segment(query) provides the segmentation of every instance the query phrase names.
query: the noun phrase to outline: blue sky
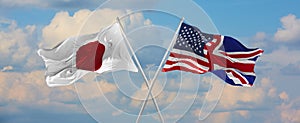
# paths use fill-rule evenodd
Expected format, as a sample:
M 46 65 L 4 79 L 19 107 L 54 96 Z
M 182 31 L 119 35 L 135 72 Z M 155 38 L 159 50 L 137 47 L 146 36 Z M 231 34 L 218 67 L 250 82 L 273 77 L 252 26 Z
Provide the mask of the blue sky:
M 122 116 L 118 112 L 106 113 L 112 110 L 104 106 L 98 110 L 88 106 L 104 100 L 92 83 L 85 85 L 81 83 L 76 84 L 77 92 L 74 85 L 63 87 L 49 88 L 44 79 L 45 66 L 42 60 L 36 53 L 38 48 L 51 47 L 69 37 L 79 33 L 83 34 L 95 32 L 112 23 L 116 16 L 126 15 L 133 8 L 137 9 L 152 5 L 157 6 L 158 0 L 112 0 L 113 7 L 98 8 L 96 12 L 92 12 L 105 1 L 103 0 L 95 0 L 85 1 L 67 0 L 63 1 L 57 0 L 52 1 L 38 0 L 17 1 L 1 0 L 0 5 L 0 71 L 0 123 L 60 122 L 93 122 L 100 121 L 94 117 L 103 116 L 101 122 L 122 121 Z M 193 82 L 200 76 L 192 75 L 185 75 L 197 78 L 183 79 L 182 92 L 182 97 L 193 97 L 194 92 L 197 91 L 196 101 L 178 122 L 235 122 L 249 122 L 295 123 L 300 122 L 300 97 L 299 93 L 300 65 L 299 49 L 300 43 L 300 14 L 299 1 L 261 0 L 244 1 L 236 0 L 217 1 L 213 0 L 194 0 L 194 3 L 205 11 L 212 22 L 207 25 L 202 25 L 196 21 L 203 16 L 203 12 L 187 13 L 191 17 L 186 19 L 191 23 L 208 30 L 213 31 L 217 30 L 220 34 L 233 36 L 248 46 L 263 48 L 265 52 L 258 62 L 256 68 L 257 78 L 253 88 L 238 88 L 225 85 L 221 98 L 215 109 L 207 119 L 199 121 L 197 117 L 199 113 L 209 84 L 207 76 L 200 77 L 202 83 Z M 145 55 L 149 54 L 163 54 L 164 50 L 155 50 L 158 46 L 167 47 L 179 18 L 166 18 L 170 15 L 150 13 L 145 12 L 131 15 L 126 26 L 128 36 L 132 41 L 134 48 L 142 47 L 146 40 L 153 41 L 153 46 L 143 49 L 137 49 L 139 54 Z M 131 100 L 118 91 L 118 87 L 109 81 L 112 74 L 99 75 L 99 85 L 103 87 L 102 94 L 110 96 L 109 100 L 118 108 L 130 113 L 138 111 L 139 107 L 138 102 Z M 179 89 L 177 83 L 180 79 L 176 73 L 160 75 L 159 79 L 163 80 L 168 77 L 167 83 L 159 83 L 164 89 L 164 95 L 157 99 L 162 108 L 167 108 L 170 102 L 166 101 L 175 95 L 173 91 Z M 150 55 L 143 61 L 145 69 L 151 77 L 154 68 L 151 62 L 157 62 L 155 55 Z M 190 11 L 179 1 L 169 4 L 170 8 L 175 7 L 177 12 Z M 141 80 L 137 85 L 137 91 L 133 92 L 133 96 L 143 98 L 139 94 L 145 87 Z M 147 117 L 142 121 L 151 122 L 156 118 Z M 150 25 L 159 25 L 159 28 L 142 28 Z M 153 105 L 145 110 L 149 113 L 154 111 Z M 172 111 L 176 112 L 176 105 L 174 105 Z M 143 29 L 147 29 L 148 33 L 143 33 Z M 141 41 L 143 37 L 152 37 Z M 149 52 L 152 48 L 156 52 Z M 165 116 L 172 119 L 172 115 Z M 140 76 L 133 73 L 131 76 Z M 88 100 L 83 103 L 79 100 Z M 209 20 L 207 17 L 201 20 Z M 162 28 L 166 24 L 168 28 Z M 80 94 L 76 93 L 82 89 Z

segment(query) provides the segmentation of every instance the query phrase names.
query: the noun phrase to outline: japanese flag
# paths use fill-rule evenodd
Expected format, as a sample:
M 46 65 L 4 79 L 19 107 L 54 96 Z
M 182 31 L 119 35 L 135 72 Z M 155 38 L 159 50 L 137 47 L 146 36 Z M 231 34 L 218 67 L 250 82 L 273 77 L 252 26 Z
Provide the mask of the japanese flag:
M 138 72 L 137 68 L 133 62 L 125 44 L 125 40 L 122 34 L 120 26 L 117 22 L 98 33 L 76 37 L 72 37 L 67 39 L 52 49 L 39 49 L 38 53 L 42 58 L 45 62 L 46 70 L 46 79 L 47 85 L 51 87 L 56 86 L 60 86 L 69 85 L 81 78 L 86 74 L 90 72 L 95 72 L 100 74 L 105 72 L 109 72 L 121 70 L 125 70 L 134 72 Z

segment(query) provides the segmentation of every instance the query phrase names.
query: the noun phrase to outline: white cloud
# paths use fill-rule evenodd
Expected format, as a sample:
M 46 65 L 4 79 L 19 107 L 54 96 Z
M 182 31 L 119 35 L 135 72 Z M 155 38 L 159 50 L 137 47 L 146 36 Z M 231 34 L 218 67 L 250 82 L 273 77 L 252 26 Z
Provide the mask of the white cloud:
M 277 49 L 272 52 L 273 53 L 268 54 L 264 54 L 262 58 L 260 59 L 264 62 L 270 63 L 278 65 L 285 66 L 289 64 L 295 64 L 299 62 L 300 62 L 300 57 L 296 57 L 300 54 L 300 51 L 298 50 L 291 50 L 286 47 L 281 47 Z
M 280 112 L 281 120 L 283 123 L 299 123 L 300 121 L 300 99 L 299 97 L 295 99 L 294 99 L 288 103 L 284 103 L 277 107 L 277 108 Z
M 13 21 L 2 17 L 0 17 L 0 24 L 11 24 Z
M 253 45 L 256 47 L 260 47 L 261 48 L 266 46 L 267 44 L 267 38 L 268 38 L 266 33 L 264 32 L 257 32 L 254 37 L 253 37 L 249 40 L 253 40 Z
M 103 80 L 99 81 L 96 81 L 95 77 L 97 76 L 96 73 L 90 73 L 86 75 L 81 79 L 82 81 L 79 80 L 79 81 L 75 83 L 76 88 L 81 100 L 88 101 L 97 99 L 102 98 L 103 95 L 106 94 L 111 93 L 115 94 L 117 91 L 117 87 L 115 84 L 111 83 L 108 82 Z M 111 96 L 110 98 L 112 98 Z
M 1 63 L 0 65 L 12 65 L 16 63 L 24 63 L 24 60 L 26 60 L 26 57 L 32 52 L 31 47 L 29 44 L 30 40 L 33 39 L 35 31 L 36 31 L 36 26 L 32 25 L 28 25 L 24 28 L 19 28 L 16 22 L 16 21 L 6 19 L 2 22 L 8 24 L 8 27 L 0 31 L 0 43 L 1 43 L 0 47 L 0 51 L 1 59 L 0 58 Z
M 248 121 L 252 118 L 251 116 L 251 112 L 247 110 L 235 110 L 237 111 L 223 112 L 216 112 L 212 113 L 212 114 L 202 121 L 201 122 L 206 123 L 227 123 L 236 122 L 240 122 L 244 121 L 242 122 Z M 198 108 L 197 110 L 194 111 L 193 114 L 195 116 L 201 112 Z M 195 120 L 197 121 L 194 122 L 197 123 L 201 121 L 199 121 Z
M 264 89 L 264 92 L 263 92 L 265 96 L 265 98 L 268 97 L 273 98 L 277 99 L 275 98 L 278 98 L 278 95 L 277 88 L 276 88 L 273 86 L 274 82 L 274 81 L 269 78 L 265 77 L 263 78 L 259 81 L 258 82 L 259 84 L 257 85 Z
M 2 68 L 1 72 L 10 71 L 8 70 L 13 70 L 13 66 L 6 66 Z
M 42 33 L 42 37 L 43 39 L 40 45 L 40 47 L 49 47 L 47 48 L 53 47 L 67 38 L 70 37 L 78 35 L 90 34 L 93 33 L 98 32 L 103 28 L 108 26 L 114 22 L 116 22 L 116 18 L 126 14 L 126 12 L 125 11 L 109 9 L 101 9 L 93 11 L 87 10 L 88 9 L 83 9 L 74 13 L 73 17 L 67 12 L 58 12 L 52 20 L 50 24 L 43 28 Z M 140 26 L 142 25 L 151 23 L 151 21 L 149 20 L 145 20 L 142 14 L 135 14 L 130 16 L 124 21 L 129 22 L 131 28 L 132 27 Z M 131 11 L 126 11 L 129 12 Z
M 250 114 L 250 112 L 246 110 L 240 110 L 235 112 L 239 113 L 238 114 L 245 118 L 249 118 Z
M 42 32 L 43 34 L 42 35 L 43 41 L 41 42 L 41 46 L 44 47 L 53 47 L 67 38 L 70 37 L 76 36 L 79 32 L 84 23 L 88 18 L 92 11 L 85 9 L 84 10 L 80 10 L 78 11 L 72 16 L 67 12 L 58 12 L 52 20 L 50 24 L 43 28 Z M 97 26 L 102 23 L 98 22 L 100 23 L 94 23 L 97 25 L 93 26 L 96 28 L 89 29 L 92 31 L 89 33 L 93 33 L 99 31 L 99 28 L 102 28 Z
M 238 108 L 243 104 L 238 104 L 241 103 L 250 103 L 253 105 L 251 106 L 263 103 L 264 98 L 265 99 L 264 95 L 265 96 L 264 90 L 261 88 L 255 87 L 257 88 L 239 88 L 228 86 L 227 85 L 223 92 L 223 94 L 218 105 L 222 106 L 223 108 L 228 109 Z
M 6 110 L 0 110 L 0 113 L 4 113 L 2 111 L 10 110 L 22 112 L 26 112 L 20 107 L 25 106 L 28 108 L 37 108 L 43 110 L 46 112 L 54 111 L 52 112 L 62 112 L 75 113 L 73 112 L 82 113 L 87 113 L 83 111 L 81 105 L 77 103 L 79 101 L 74 86 L 70 86 L 58 87 L 52 88 L 48 87 L 44 79 L 44 71 L 33 71 L 25 73 L 7 72 L 0 72 L 0 98 L 1 100 L 0 105 L 0 109 L 2 108 Z M 104 90 L 101 90 L 105 93 L 116 92 L 117 88 L 115 85 L 108 83 L 104 81 L 98 82 Z M 85 95 L 92 95 L 90 99 L 96 97 L 100 92 L 94 92 Z M 86 86 L 85 91 L 89 92 L 90 88 Z M 83 83 L 79 85 L 84 85 Z
M 226 85 L 223 91 L 222 95 L 216 108 L 215 111 L 220 112 L 226 112 L 230 114 L 235 114 L 239 116 L 241 116 L 245 119 L 249 118 L 251 114 L 249 111 L 254 110 L 261 107 L 271 107 L 276 105 L 278 103 L 274 103 L 280 98 L 280 94 L 278 93 L 276 88 L 273 86 L 274 81 L 273 81 L 269 78 L 263 78 L 260 80 L 256 80 L 256 83 L 254 87 L 250 88 L 236 87 L 226 84 Z M 195 117 L 198 117 L 201 110 L 197 107 L 198 108 L 194 110 L 194 113 Z M 213 112 L 208 118 L 209 119 L 214 119 L 217 112 Z M 207 101 L 213 100 L 209 98 L 208 97 Z M 215 97 L 210 97 L 213 98 Z
M 300 110 L 290 109 L 291 110 L 286 110 L 281 113 L 282 121 L 285 123 L 299 123 L 300 121 L 300 117 L 299 119 L 300 114 Z
M 283 101 L 288 101 L 289 99 L 289 97 L 287 93 L 285 92 L 283 92 L 279 94 L 280 99 L 285 100 Z
M 256 82 L 255 86 L 251 88 L 247 88 L 235 87 L 229 85 L 225 87 L 221 98 L 218 105 L 220 109 L 230 109 L 249 108 L 265 106 L 269 105 L 270 107 L 269 103 L 265 103 L 266 100 L 273 102 L 270 100 L 277 101 L 279 100 L 281 94 L 278 93 L 276 88 L 273 86 L 274 81 L 269 78 L 263 78 L 260 80 L 256 80 Z
M 5 82 L 1 84 L 6 84 L 3 89 L 8 91 L 5 94 L 7 99 L 13 101 L 15 101 L 23 103 L 28 102 L 28 103 L 38 101 L 38 95 L 47 95 L 47 94 L 49 91 L 50 90 L 40 85 L 45 82 L 43 82 L 43 76 L 44 76 L 43 72 L 39 71 L 35 71 L 37 72 L 26 73 L 22 74 L 23 73 L 13 73 L 15 72 L 7 73 L 2 73 L 1 79 Z M 10 77 L 13 76 L 15 77 Z
M 182 76 L 182 83 L 180 82 L 175 82 L 179 80 L 180 79 L 171 79 L 167 86 L 165 87 L 172 90 L 173 89 L 177 89 L 179 88 L 183 90 L 188 91 L 191 89 L 195 89 L 196 86 L 196 89 L 199 85 L 201 88 L 199 89 L 209 89 L 210 85 L 215 83 L 216 82 L 221 82 L 219 81 L 212 81 L 212 83 L 210 82 L 211 78 L 203 75 L 205 77 L 203 77 L 199 80 L 198 80 L 200 83 L 195 82 L 197 79 L 194 78 L 189 76 Z
M 0 84 L 1 89 L 0 95 L 4 97 L 0 98 L 6 100 L 9 102 L 15 102 L 21 104 L 36 104 L 40 102 L 49 103 L 51 102 L 51 100 L 54 102 L 60 102 L 57 100 L 52 100 L 53 97 L 57 98 L 64 99 L 63 101 L 69 101 L 69 102 L 73 101 L 76 96 L 74 88 L 72 86 L 68 86 L 63 88 L 51 88 L 47 87 L 47 86 L 44 79 L 44 71 L 34 71 L 32 72 L 25 73 L 5 72 L 0 72 L 1 78 L 0 76 L 0 80 L 2 80 Z
M 138 107 L 140 104 L 142 99 L 143 101 L 146 97 L 148 93 L 148 87 L 147 87 L 145 82 L 144 82 L 139 90 L 137 91 L 131 96 L 132 100 L 130 105 L 134 107 Z M 153 87 L 152 92 L 153 96 L 157 98 L 157 99 L 161 98 L 160 99 L 164 97 L 162 93 L 163 89 L 163 86 L 157 81 L 156 81 Z M 151 85 L 150 82 L 149 84 Z M 150 97 L 151 99 L 151 96 Z
M 257 32 L 255 36 L 254 37 L 255 41 L 264 41 L 266 37 L 266 33 L 264 32 Z
M 294 123 L 299 122 L 300 119 L 298 118 L 300 111 L 299 106 L 300 102 L 300 98 L 291 100 L 289 96 L 285 91 L 279 93 L 274 85 L 274 81 L 269 78 L 265 77 L 257 81 L 254 87 L 250 88 L 246 88 L 227 86 L 224 90 L 223 94 L 214 112 L 211 113 L 206 119 L 200 122 L 219 123 L 226 122 L 236 122 L 247 121 L 252 118 L 256 119 L 260 119 L 259 122 L 276 122 L 280 121 L 286 123 Z M 193 116 L 188 120 L 195 122 L 199 122 L 198 117 L 201 112 L 200 107 L 197 107 L 191 111 Z M 272 117 L 272 119 L 268 118 Z
M 231 121 L 232 113 L 230 112 L 220 112 L 218 113 L 214 113 L 210 115 L 212 116 L 209 116 L 206 120 L 205 118 L 205 122 L 212 123 L 227 123 Z
M 139 26 L 143 26 L 143 25 L 147 26 L 152 24 L 151 20 L 147 19 L 145 21 L 143 13 L 136 13 L 132 16 L 128 16 L 130 17 L 126 20 L 126 28 L 130 30 L 135 28 Z M 129 10 L 127 10 L 127 13 L 133 13 Z
M 300 19 L 298 19 L 295 15 L 291 14 L 288 15 L 281 18 L 281 22 L 283 27 L 278 29 L 275 35 L 274 36 L 275 41 L 287 42 L 298 41 L 300 40 L 300 35 L 299 37 L 300 31 Z

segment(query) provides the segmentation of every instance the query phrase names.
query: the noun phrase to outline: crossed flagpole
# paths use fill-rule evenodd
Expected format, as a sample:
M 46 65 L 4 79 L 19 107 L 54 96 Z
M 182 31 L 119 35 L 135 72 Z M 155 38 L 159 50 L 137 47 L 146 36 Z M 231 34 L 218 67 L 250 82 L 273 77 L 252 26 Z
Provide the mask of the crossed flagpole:
M 142 106 L 139 112 L 138 116 L 136 120 L 136 123 L 139 123 L 140 119 L 141 116 L 143 112 L 148 101 L 149 96 L 151 96 L 151 98 L 155 106 L 156 110 L 157 111 L 161 122 L 164 123 L 164 119 L 162 115 L 156 100 L 154 96 L 153 95 L 152 90 L 156 81 L 155 81 L 157 78 L 160 72 L 160 70 L 169 52 L 174 45 L 176 40 L 177 34 L 184 20 L 184 18 L 181 18 L 179 25 L 176 30 L 171 42 L 171 43 L 168 48 L 156 72 L 154 75 L 153 79 L 149 80 L 152 82 L 150 84 L 149 81 L 145 74 L 137 57 L 125 34 L 124 29 L 124 28 L 121 23 L 119 17 L 117 17 L 117 21 L 119 24 L 121 28 L 122 35 L 125 40 L 125 41 L 129 48 L 131 53 L 132 53 L 135 60 L 138 66 L 145 81 L 146 85 L 148 89 L 148 92 L 146 97 L 143 102 Z

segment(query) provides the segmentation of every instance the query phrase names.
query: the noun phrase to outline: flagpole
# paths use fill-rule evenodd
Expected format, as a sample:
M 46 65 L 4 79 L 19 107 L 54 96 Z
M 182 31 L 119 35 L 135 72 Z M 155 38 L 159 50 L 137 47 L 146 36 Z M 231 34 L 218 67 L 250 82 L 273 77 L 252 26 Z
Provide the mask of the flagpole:
M 149 82 L 149 81 L 146 76 L 137 57 L 134 52 L 134 51 L 127 38 L 124 32 L 124 29 L 120 21 L 120 19 L 121 18 L 117 17 L 117 20 L 121 28 L 122 35 L 125 40 L 125 41 L 128 46 L 130 50 L 133 55 L 134 58 L 137 63 L 138 67 L 140 70 L 145 81 L 147 88 L 150 89 Z M 164 120 L 159 108 L 157 102 L 152 93 L 152 91 L 150 94 L 153 102 L 157 111 L 159 115 L 159 117 L 162 123 L 164 123 Z M 146 101 L 148 99 L 147 97 Z
M 174 45 L 175 44 L 178 32 L 179 31 L 182 24 L 184 20 L 184 18 L 182 17 L 176 31 L 174 36 L 173 37 L 172 41 L 167 50 L 165 54 L 164 55 L 163 59 L 162 59 L 160 64 L 152 80 L 151 79 L 151 84 L 147 94 L 147 96 L 144 101 L 141 108 L 137 119 L 136 118 L 136 123 L 139 123 L 140 117 L 142 114 L 144 110 L 147 103 L 147 99 L 148 99 L 152 91 L 153 87 L 155 83 L 155 81 L 159 73 L 162 66 L 163 65 L 166 58 L 169 52 Z

